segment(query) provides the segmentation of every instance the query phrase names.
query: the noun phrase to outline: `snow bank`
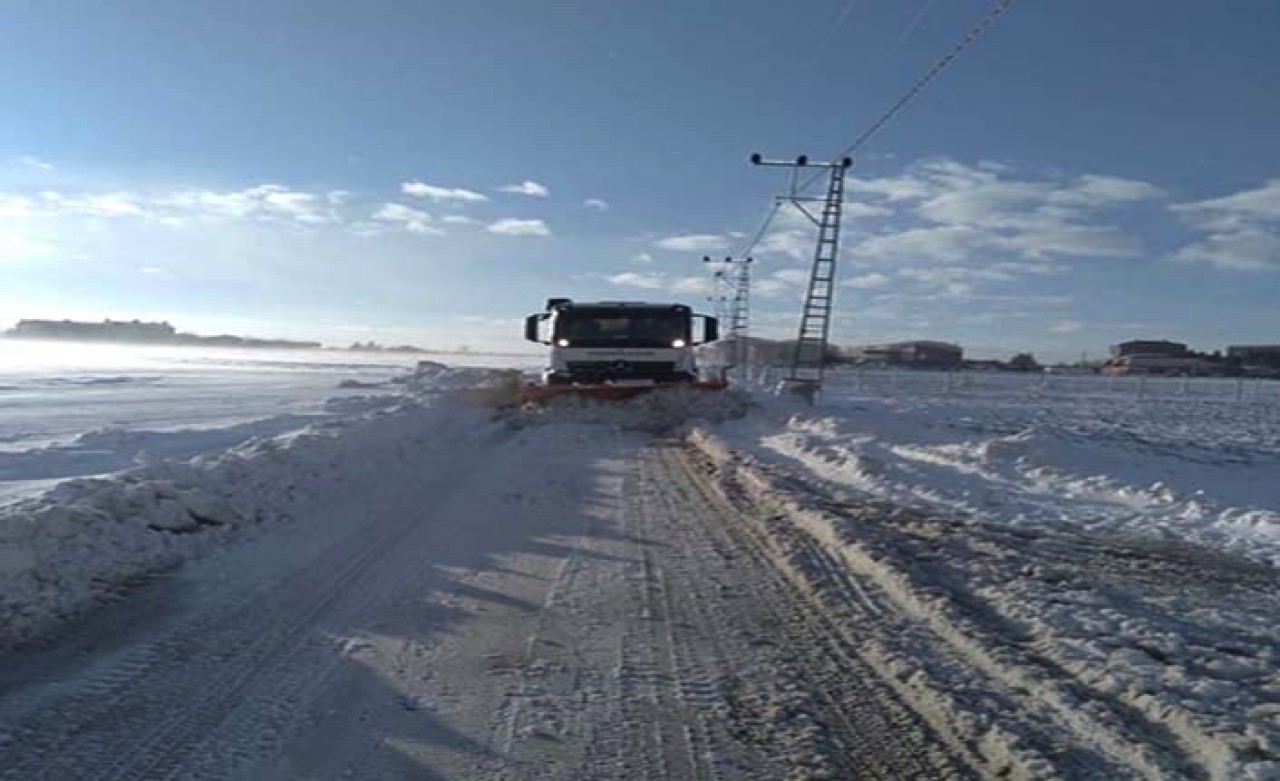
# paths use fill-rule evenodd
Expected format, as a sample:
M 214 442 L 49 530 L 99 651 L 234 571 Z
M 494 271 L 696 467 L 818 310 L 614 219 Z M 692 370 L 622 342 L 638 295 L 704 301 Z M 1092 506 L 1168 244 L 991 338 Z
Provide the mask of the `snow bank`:
M 446 403 L 423 403 L 402 398 L 382 400 L 355 414 L 276 436 L 256 438 L 227 451 L 182 462 L 169 461 L 138 468 L 110 478 L 69 480 L 40 496 L 0 508 L 0 648 L 31 639 L 84 612 L 132 584 L 224 545 L 258 525 L 301 517 L 310 504 L 360 476 L 374 473 L 389 459 L 401 457 L 405 449 L 432 441 L 447 424 L 465 421 L 477 435 L 484 435 L 486 416 L 482 412 Z
M 440 394 L 480 388 L 497 388 L 510 385 L 520 379 L 521 374 L 518 369 L 479 367 L 458 367 L 425 360 L 419 361 L 414 371 L 408 375 L 392 379 L 393 383 L 401 385 L 410 392 L 421 394 Z
M 466 436 L 484 436 L 491 414 L 474 394 L 511 386 L 519 371 L 484 368 L 458 368 L 423 360 L 413 372 L 389 380 L 382 392 L 333 396 L 313 415 L 280 415 L 233 425 L 163 431 L 106 428 L 90 431 L 50 445 L 0 452 L 0 479 L 23 485 L 44 485 L 61 479 L 43 494 L 0 506 L 0 647 L 27 641 L 82 613 L 133 584 L 221 546 L 262 524 L 299 517 L 312 502 L 363 475 L 376 475 L 380 466 L 461 426 Z M 381 392 L 362 380 L 347 385 Z M 77 477 L 115 473 L 105 478 Z
M 549 424 L 582 423 L 606 425 L 622 429 L 658 433 L 668 433 L 695 422 L 714 423 L 740 418 L 746 415 L 753 405 L 750 395 L 733 389 L 722 391 L 667 389 L 639 395 L 627 401 L 601 401 L 570 395 L 553 398 L 539 405 L 529 405 L 511 413 L 511 419 L 524 424 Z
M 0 450 L 0 482 L 15 483 L 73 477 L 99 476 L 165 460 L 190 458 L 200 454 L 224 450 L 251 439 L 272 436 L 299 429 L 328 418 L 328 414 L 304 415 L 284 414 L 244 423 L 203 428 L 183 428 L 163 431 L 130 429 L 114 427 L 90 430 L 76 435 L 65 441 L 41 446 L 22 446 L 12 451 Z

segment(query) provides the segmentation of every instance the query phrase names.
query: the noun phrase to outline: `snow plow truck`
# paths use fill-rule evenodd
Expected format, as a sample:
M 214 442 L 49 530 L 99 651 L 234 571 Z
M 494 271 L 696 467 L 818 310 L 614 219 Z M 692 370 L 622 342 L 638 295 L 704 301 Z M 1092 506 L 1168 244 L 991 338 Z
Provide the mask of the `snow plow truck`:
M 521 388 L 521 401 L 534 402 L 565 395 L 608 400 L 624 400 L 655 390 L 678 388 L 685 389 L 722 390 L 728 385 L 723 377 L 701 377 L 693 348 L 719 339 L 717 318 L 698 314 L 683 304 L 632 302 L 576 302 L 568 298 L 548 298 L 544 311 L 526 317 L 525 339 L 550 347 L 549 361 L 538 383 L 526 384 Z

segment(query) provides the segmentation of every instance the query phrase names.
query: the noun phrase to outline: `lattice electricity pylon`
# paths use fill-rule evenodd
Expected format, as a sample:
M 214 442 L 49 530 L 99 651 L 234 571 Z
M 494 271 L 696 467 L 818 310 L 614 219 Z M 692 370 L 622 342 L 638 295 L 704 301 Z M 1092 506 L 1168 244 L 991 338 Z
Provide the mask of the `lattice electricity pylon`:
M 706 299 L 714 304 L 714 316 L 721 322 L 725 321 L 728 303 L 730 299 L 731 283 L 726 274 L 724 269 L 717 269 L 712 272 L 712 289 Z M 703 261 L 708 263 L 718 262 L 704 255 Z
M 789 194 L 778 198 L 793 204 L 817 226 L 818 234 L 807 292 L 802 311 L 799 329 L 793 352 L 789 376 L 784 381 L 788 390 L 804 396 L 811 401 L 820 392 L 824 373 L 836 282 L 845 171 L 852 165 L 852 159 L 847 157 L 831 162 L 810 162 L 807 156 L 800 156 L 793 161 L 765 160 L 757 153 L 750 157 L 752 163 L 758 165 L 788 167 L 792 169 L 791 186 Z M 796 185 L 798 171 L 803 168 L 829 168 L 829 178 L 826 196 L 822 198 L 800 197 Z M 821 217 L 816 217 L 805 207 L 804 202 L 823 202 Z
M 714 273 L 717 284 L 717 300 L 723 300 L 727 305 L 719 311 L 728 324 L 727 331 L 732 348 L 727 367 L 745 366 L 747 362 L 750 308 L 750 266 L 753 262 L 753 257 L 739 258 L 726 257 L 722 259 L 703 256 L 704 263 L 719 263 L 725 266 Z

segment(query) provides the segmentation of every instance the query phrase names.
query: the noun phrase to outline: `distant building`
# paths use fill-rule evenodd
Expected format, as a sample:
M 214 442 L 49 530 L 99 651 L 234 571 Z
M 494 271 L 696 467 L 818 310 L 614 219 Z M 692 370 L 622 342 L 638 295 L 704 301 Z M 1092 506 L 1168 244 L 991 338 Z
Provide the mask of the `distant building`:
M 1120 357 L 1107 362 L 1102 368 L 1102 373 L 1109 375 L 1162 375 L 1185 376 L 1205 376 L 1222 373 L 1220 365 L 1202 356 L 1190 354 L 1185 356 L 1137 355 Z
M 959 368 L 963 362 L 963 351 L 959 345 L 934 341 L 918 340 L 856 348 L 849 351 L 849 356 L 854 362 L 923 368 Z
M 1245 366 L 1254 366 L 1272 368 L 1280 368 L 1280 345 L 1255 345 L 1253 346 L 1228 346 L 1227 351 L 1227 357 Z
M 1186 344 L 1163 340 L 1134 340 L 1111 346 L 1112 358 L 1103 365 L 1101 373 L 1111 375 L 1157 375 L 1198 376 L 1220 373 L 1221 367 L 1210 357 L 1191 351 Z
M 1162 340 L 1135 340 L 1118 344 L 1111 347 L 1111 354 L 1113 358 L 1120 358 L 1137 356 L 1152 357 L 1187 357 L 1192 355 L 1186 344 Z

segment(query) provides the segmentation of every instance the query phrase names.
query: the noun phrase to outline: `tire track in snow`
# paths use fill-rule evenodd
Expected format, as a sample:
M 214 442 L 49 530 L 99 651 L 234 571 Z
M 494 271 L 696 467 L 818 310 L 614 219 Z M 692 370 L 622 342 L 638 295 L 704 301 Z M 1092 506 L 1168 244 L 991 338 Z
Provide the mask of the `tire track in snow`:
M 876 584 L 888 623 L 867 639 L 877 657 L 869 662 L 883 670 L 885 679 L 960 752 L 976 737 L 937 712 L 935 699 L 953 697 L 952 687 L 979 691 L 1008 716 L 1023 720 L 1039 734 L 1025 735 L 1018 742 L 1032 738 L 1036 750 L 1054 757 L 1055 771 L 1067 777 L 1206 777 L 1206 769 L 1184 747 L 1176 745 L 1168 729 L 1103 696 L 1108 708 L 1083 705 L 1088 699 L 1058 666 L 1035 649 L 984 623 L 995 619 L 979 614 L 958 623 L 952 614 L 935 614 L 922 602 L 921 583 L 897 582 L 905 576 L 893 568 L 912 565 L 879 548 L 879 555 L 827 540 L 838 553 L 826 550 L 817 538 L 836 534 L 809 515 L 830 515 L 838 518 L 855 507 L 825 494 L 821 489 L 783 473 L 761 473 L 749 466 L 745 472 L 727 474 L 722 484 L 752 507 L 775 506 L 780 524 L 754 529 L 765 550 L 774 549 L 781 567 L 800 588 L 811 590 L 836 610 L 847 610 L 855 618 L 863 612 L 859 603 L 840 598 L 817 561 L 832 560 L 831 567 L 856 579 L 862 573 Z M 889 671 L 905 648 L 899 637 L 917 637 L 909 662 L 919 670 L 934 664 L 952 668 L 964 675 L 965 682 L 955 679 L 926 680 L 924 695 L 898 683 Z M 998 744 L 1010 740 L 1009 734 L 999 736 L 990 748 L 976 745 L 973 749 L 999 757 Z M 1049 737 L 1057 729 L 1071 734 L 1072 750 L 1065 753 L 1058 737 Z M 975 764 L 996 772 L 1001 766 L 975 757 Z M 923 566 L 929 571 L 946 569 L 945 561 Z M 878 539 L 874 524 L 866 531 L 869 538 Z M 977 607 L 957 602 L 961 612 Z M 943 581 L 928 588 L 945 590 Z
M 792 763 L 816 754 L 826 762 L 811 760 L 810 773 L 866 778 L 957 777 L 966 773 L 877 677 L 870 667 L 844 649 L 845 639 L 823 621 L 810 596 L 797 590 L 776 568 L 776 562 L 741 532 L 750 524 L 724 502 L 678 447 L 668 445 L 655 450 L 653 467 L 659 480 L 668 484 L 666 509 L 654 516 L 665 519 L 662 533 L 688 552 L 688 565 L 680 571 L 679 593 L 690 595 L 684 602 L 713 636 L 722 680 L 743 693 L 766 716 L 730 711 L 729 718 L 743 718 L 745 729 L 763 730 L 773 752 L 779 735 L 796 742 L 788 759 Z M 762 617 L 769 617 L 774 631 L 767 635 L 758 629 Z M 745 637 L 742 630 L 757 626 L 755 637 Z M 754 671 L 743 680 L 734 681 L 743 670 Z M 772 681 L 785 681 L 779 690 L 772 690 Z M 766 677 L 759 673 L 770 665 L 774 667 Z M 743 653 L 743 642 L 756 653 Z

